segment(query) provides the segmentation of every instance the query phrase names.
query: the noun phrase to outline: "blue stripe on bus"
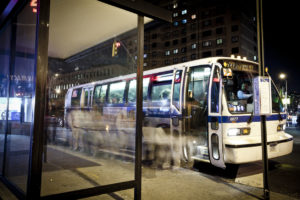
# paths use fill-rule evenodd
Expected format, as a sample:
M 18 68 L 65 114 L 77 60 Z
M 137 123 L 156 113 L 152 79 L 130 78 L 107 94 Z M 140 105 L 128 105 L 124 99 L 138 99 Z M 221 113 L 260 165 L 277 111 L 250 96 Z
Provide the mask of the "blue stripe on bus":
M 208 122 L 216 121 L 212 119 L 214 118 L 217 118 L 218 122 L 221 123 L 240 123 L 247 122 L 250 118 L 249 114 L 248 116 L 222 116 L 222 120 L 221 121 L 221 116 L 208 116 Z M 280 120 L 280 118 L 279 114 L 274 114 L 270 116 L 267 116 L 266 120 L 269 121 L 275 121 Z M 258 122 L 262 119 L 261 118 L 260 116 L 252 116 L 252 122 Z M 281 119 L 286 119 L 286 114 L 281 114 Z

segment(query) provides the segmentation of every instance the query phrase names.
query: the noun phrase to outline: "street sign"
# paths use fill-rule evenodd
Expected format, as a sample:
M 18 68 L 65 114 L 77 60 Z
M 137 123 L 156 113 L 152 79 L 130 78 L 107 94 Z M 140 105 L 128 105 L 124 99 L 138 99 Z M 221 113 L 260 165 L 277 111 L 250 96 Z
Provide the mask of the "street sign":
M 271 115 L 272 111 L 272 105 L 271 86 L 271 81 L 270 77 L 266 76 L 257 76 L 259 77 L 255 77 L 253 82 L 254 102 L 254 115 Z

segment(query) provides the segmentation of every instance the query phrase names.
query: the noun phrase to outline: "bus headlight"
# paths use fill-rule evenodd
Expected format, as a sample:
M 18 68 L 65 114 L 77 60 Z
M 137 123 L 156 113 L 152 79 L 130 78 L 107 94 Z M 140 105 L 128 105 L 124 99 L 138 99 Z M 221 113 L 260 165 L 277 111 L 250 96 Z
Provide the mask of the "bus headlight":
M 285 130 L 286 126 L 285 124 L 280 124 L 277 126 L 277 130 L 278 132 L 283 131 Z
M 245 135 L 249 135 L 250 133 L 250 128 L 236 128 L 234 129 L 229 129 L 227 133 L 228 136 L 234 136 Z

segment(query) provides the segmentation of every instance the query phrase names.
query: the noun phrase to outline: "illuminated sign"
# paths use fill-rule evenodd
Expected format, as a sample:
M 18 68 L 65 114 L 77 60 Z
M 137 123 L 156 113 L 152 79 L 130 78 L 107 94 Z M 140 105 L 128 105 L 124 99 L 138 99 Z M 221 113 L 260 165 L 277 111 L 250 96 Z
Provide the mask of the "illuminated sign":
M 30 5 L 32 7 L 32 11 L 33 13 L 37 13 L 37 0 L 31 0 Z
M 10 80 L 13 81 L 23 81 L 32 82 L 33 80 L 33 76 L 27 75 L 10 75 Z
M 249 63 L 242 62 L 230 61 L 221 61 L 219 62 L 223 63 L 223 67 L 225 68 L 229 68 L 235 71 L 243 71 L 258 72 L 258 65 L 256 65 Z

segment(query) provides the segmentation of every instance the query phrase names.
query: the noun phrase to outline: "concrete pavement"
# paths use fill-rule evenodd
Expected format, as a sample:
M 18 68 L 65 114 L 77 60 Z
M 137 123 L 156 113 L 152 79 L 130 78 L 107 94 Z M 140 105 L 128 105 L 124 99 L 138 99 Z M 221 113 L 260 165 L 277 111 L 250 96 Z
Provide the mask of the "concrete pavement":
M 43 166 L 42 189 L 42 195 L 52 194 L 97 186 L 124 181 L 132 180 L 134 176 L 134 165 L 130 162 L 125 162 L 119 159 L 105 158 L 97 156 L 87 156 L 83 153 L 73 151 L 67 148 L 49 145 L 48 150 L 48 162 Z M 149 200 L 153 200 L 160 199 L 164 200 L 185 199 L 226 199 L 230 200 L 263 199 L 262 195 L 263 193 L 261 188 L 254 187 L 236 183 L 234 181 L 225 179 L 211 174 L 176 167 L 171 169 L 154 169 L 143 165 L 142 174 L 142 199 Z M 133 189 L 108 194 L 87 198 L 88 200 L 99 199 L 134 199 Z M 10 200 L 17 199 L 0 183 L 0 197 L 5 200 Z M 271 192 L 271 200 L 292 199 L 296 199 L 285 195 Z

